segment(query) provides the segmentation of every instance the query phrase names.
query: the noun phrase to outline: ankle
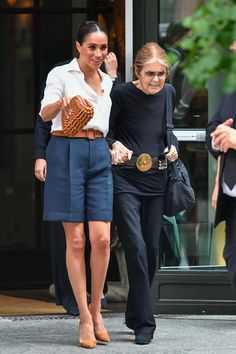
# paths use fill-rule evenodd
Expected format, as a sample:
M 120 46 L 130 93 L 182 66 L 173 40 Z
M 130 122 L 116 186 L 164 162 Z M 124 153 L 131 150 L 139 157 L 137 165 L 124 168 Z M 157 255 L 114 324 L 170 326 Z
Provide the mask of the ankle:
M 91 315 L 90 313 L 86 314 L 88 313 L 81 315 L 80 316 L 80 324 L 88 324 L 93 325 L 93 320 Z
M 99 314 L 101 311 L 101 306 L 100 301 L 97 305 L 97 303 L 93 304 L 95 303 L 90 303 L 89 308 L 89 310 L 92 315 L 97 314 Z

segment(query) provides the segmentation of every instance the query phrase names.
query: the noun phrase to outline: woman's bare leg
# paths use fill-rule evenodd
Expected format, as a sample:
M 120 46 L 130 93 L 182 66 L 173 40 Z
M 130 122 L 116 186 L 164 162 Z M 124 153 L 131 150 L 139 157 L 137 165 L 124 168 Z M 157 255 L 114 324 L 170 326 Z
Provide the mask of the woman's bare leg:
M 91 315 L 88 309 L 86 290 L 86 280 L 85 255 L 85 242 L 84 227 L 83 223 L 70 223 L 64 222 L 63 225 L 65 231 L 66 239 L 66 262 L 67 266 L 68 274 L 74 294 L 76 299 L 80 314 L 80 342 L 95 341 L 95 338 L 93 328 L 93 323 Z
M 91 246 L 90 266 L 91 268 L 91 300 L 90 311 L 92 315 L 95 332 L 101 333 L 105 330 L 100 312 L 101 308 L 101 299 L 103 295 L 103 289 L 106 277 L 110 256 L 110 222 L 91 221 L 89 224 L 89 234 Z

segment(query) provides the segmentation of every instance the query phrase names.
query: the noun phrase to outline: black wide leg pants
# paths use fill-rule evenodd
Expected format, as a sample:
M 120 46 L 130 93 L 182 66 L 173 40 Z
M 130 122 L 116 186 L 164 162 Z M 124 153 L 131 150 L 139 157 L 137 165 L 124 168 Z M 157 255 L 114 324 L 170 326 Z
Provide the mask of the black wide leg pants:
M 151 293 L 151 287 L 156 269 L 156 262 L 161 226 L 164 204 L 164 196 L 137 196 L 127 193 L 115 194 L 114 201 L 114 217 L 120 239 L 124 248 L 126 260 L 129 282 L 129 290 L 125 317 L 126 325 L 134 330 L 135 334 L 144 333 L 152 335 L 156 327 L 152 304 Z

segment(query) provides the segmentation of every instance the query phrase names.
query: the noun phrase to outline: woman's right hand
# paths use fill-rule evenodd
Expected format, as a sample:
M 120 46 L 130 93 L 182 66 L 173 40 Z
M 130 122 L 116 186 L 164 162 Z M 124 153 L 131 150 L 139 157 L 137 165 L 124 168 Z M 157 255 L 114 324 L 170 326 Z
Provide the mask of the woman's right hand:
M 51 120 L 55 118 L 60 111 L 63 111 L 66 117 L 68 118 L 71 113 L 70 98 L 66 96 L 63 97 L 52 103 L 47 104 L 42 110 L 40 114 L 42 120 L 46 122 Z
M 61 98 L 57 101 L 57 105 L 60 110 L 64 113 L 67 118 L 70 116 L 71 112 L 70 100 L 72 100 L 69 97 L 65 96 Z
M 133 153 L 134 152 L 130 150 L 124 146 L 121 142 L 117 141 L 112 145 L 111 154 L 112 160 L 112 164 L 117 165 L 115 164 L 123 163 L 128 160 L 130 160 Z

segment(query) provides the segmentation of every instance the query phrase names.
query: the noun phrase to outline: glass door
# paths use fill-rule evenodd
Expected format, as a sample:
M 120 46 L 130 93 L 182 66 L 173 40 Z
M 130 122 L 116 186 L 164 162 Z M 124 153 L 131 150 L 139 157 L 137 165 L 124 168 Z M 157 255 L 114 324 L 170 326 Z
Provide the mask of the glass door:
M 170 81 L 176 90 L 176 106 L 173 117 L 174 131 L 180 143 L 180 150 L 179 155 L 188 170 L 196 196 L 196 204 L 192 209 L 184 213 L 179 214 L 172 218 L 164 217 L 160 247 L 159 266 L 154 287 L 154 301 L 157 312 L 184 313 L 235 313 L 235 295 L 230 287 L 224 260 L 222 256 L 224 241 L 224 224 L 221 224 L 214 230 L 214 211 L 211 205 L 211 195 L 214 184 L 216 168 L 216 163 L 207 151 L 205 143 L 205 129 L 208 121 L 216 110 L 220 91 L 217 81 L 211 83 L 204 89 L 194 89 L 180 70 L 179 65 L 184 54 L 178 46 L 178 41 L 186 32 L 180 22 L 184 16 L 192 14 L 198 1 L 178 0 L 179 1 L 165 0 L 159 2 L 159 42 L 167 51 L 175 53 L 176 57 Z
M 175 134 L 178 138 L 180 145 L 179 156 L 184 163 L 189 173 L 196 197 L 196 204 L 191 210 L 179 214 L 172 218 L 164 217 L 164 229 L 161 246 L 160 263 L 161 269 L 169 268 L 176 269 L 186 269 L 207 267 L 211 264 L 212 252 L 211 246 L 213 226 L 212 222 L 209 217 L 209 208 L 208 185 L 207 181 L 209 180 L 208 169 L 208 153 L 205 147 L 205 134 L 204 130 L 175 130 Z M 174 234 L 172 231 L 173 227 L 174 225 Z

